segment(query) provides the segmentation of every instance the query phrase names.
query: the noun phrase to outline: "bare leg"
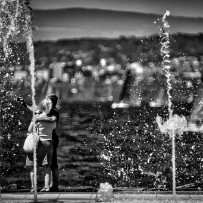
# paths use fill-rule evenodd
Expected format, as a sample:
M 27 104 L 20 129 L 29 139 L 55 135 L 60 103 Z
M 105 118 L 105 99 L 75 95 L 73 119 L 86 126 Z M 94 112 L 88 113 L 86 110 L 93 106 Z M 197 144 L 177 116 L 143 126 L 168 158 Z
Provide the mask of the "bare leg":
M 34 192 L 34 172 L 32 171 L 30 172 L 31 186 L 31 192 Z
M 49 184 L 50 186 L 51 171 L 50 167 L 47 165 L 43 167 L 44 169 L 44 184 L 45 182 L 44 187 L 45 188 L 49 189 L 50 188 Z
M 53 185 L 53 174 L 51 170 L 50 184 L 50 189 Z

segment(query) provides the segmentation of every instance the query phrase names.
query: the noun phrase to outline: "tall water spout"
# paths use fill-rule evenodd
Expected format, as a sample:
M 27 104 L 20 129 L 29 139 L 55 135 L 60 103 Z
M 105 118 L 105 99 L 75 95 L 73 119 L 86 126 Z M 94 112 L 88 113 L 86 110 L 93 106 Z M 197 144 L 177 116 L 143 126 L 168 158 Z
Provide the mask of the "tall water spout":
M 34 135 L 36 135 L 35 128 L 35 115 L 34 111 L 36 106 L 35 99 L 35 71 L 34 48 L 33 43 L 32 36 L 33 38 L 32 13 L 31 9 L 29 6 L 29 0 L 2 0 L 0 3 L 0 43 L 2 47 L 3 51 L 3 55 L 1 57 L 1 61 L 6 64 L 11 59 L 8 58 L 12 58 L 13 52 L 12 46 L 9 43 L 17 41 L 19 36 L 25 38 L 27 47 L 27 51 L 29 55 L 30 64 L 29 68 L 31 76 L 31 81 L 32 101 L 33 111 L 34 131 Z M 34 148 L 34 185 L 34 201 L 37 202 L 37 170 L 36 149 L 36 145 Z M 5 76 L 9 79 L 10 75 L 8 74 Z
M 166 22 L 166 17 L 170 15 L 170 11 L 166 11 L 163 17 L 162 18 L 161 39 L 161 54 L 163 58 L 163 63 L 165 74 L 167 78 L 167 87 L 168 103 L 168 107 L 169 117 L 167 121 L 163 122 L 161 117 L 157 116 L 156 120 L 160 129 L 160 130 L 163 134 L 167 134 L 171 137 L 172 141 L 172 169 L 173 195 L 175 200 L 176 198 L 176 164 L 175 159 L 176 161 L 175 154 L 175 140 L 176 134 L 182 134 L 187 126 L 187 122 L 184 116 L 181 117 L 177 115 L 173 115 L 172 102 L 171 90 L 172 88 L 171 84 L 170 61 L 170 49 L 169 51 L 170 45 L 169 32 L 168 30 L 170 27 L 167 21 Z
M 32 26 L 30 26 L 31 24 L 31 16 L 29 13 L 27 16 L 27 34 L 26 38 L 27 48 L 29 54 L 30 66 L 31 81 L 32 99 L 33 119 L 34 126 L 33 128 L 34 138 L 36 141 L 36 130 L 35 125 L 36 121 L 35 112 L 36 107 L 35 96 L 35 63 L 34 52 L 33 37 Z M 34 151 L 33 155 L 34 165 L 34 201 L 37 201 L 37 166 L 36 149 L 35 141 L 34 144 Z
M 165 74 L 167 78 L 167 89 L 168 101 L 168 105 L 169 119 L 171 118 L 173 114 L 172 103 L 171 89 L 172 89 L 171 83 L 170 62 L 170 49 L 169 51 L 170 45 L 169 30 L 168 30 L 170 27 L 167 21 L 166 22 L 166 17 L 170 15 L 170 12 L 168 11 L 167 10 L 162 18 L 162 24 L 163 24 L 161 32 L 161 54 L 163 58 L 163 63 Z
M 170 50 L 169 52 L 170 45 L 169 32 L 168 30 L 170 27 L 167 21 L 166 22 L 166 17 L 170 15 L 170 12 L 168 11 L 167 10 L 162 18 L 163 29 L 162 30 L 161 52 L 163 59 L 164 70 L 166 74 L 165 74 L 167 78 L 167 86 L 168 104 L 169 119 L 170 121 L 173 115 L 172 102 L 172 97 L 170 92 L 172 88 L 171 84 L 170 63 Z M 175 155 L 175 131 L 173 127 L 168 131 L 168 132 L 170 136 L 172 139 L 172 164 L 173 182 L 173 192 L 174 198 L 176 195 L 176 182 Z

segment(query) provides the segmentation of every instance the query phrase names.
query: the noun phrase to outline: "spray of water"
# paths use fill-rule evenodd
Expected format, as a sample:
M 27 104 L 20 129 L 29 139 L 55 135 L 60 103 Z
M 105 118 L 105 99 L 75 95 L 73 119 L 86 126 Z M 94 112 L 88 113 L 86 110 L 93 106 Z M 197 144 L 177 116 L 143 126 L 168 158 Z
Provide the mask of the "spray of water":
M 31 81 L 32 99 L 33 119 L 34 127 L 33 126 L 33 131 L 35 138 L 34 138 L 36 141 L 36 129 L 35 125 L 36 121 L 35 112 L 36 108 L 35 95 L 35 64 L 34 51 L 33 38 L 32 27 L 30 26 L 31 22 L 31 14 L 27 15 L 27 34 L 26 38 L 27 48 L 29 54 L 30 66 Z M 34 200 L 37 201 L 37 166 L 36 149 L 35 141 L 34 144 L 34 151 L 33 155 L 34 163 Z
M 166 11 L 162 18 L 161 39 L 161 54 L 163 58 L 163 64 L 165 73 L 167 80 L 167 85 L 168 105 L 169 119 L 165 122 L 163 122 L 161 117 L 157 116 L 156 120 L 158 124 L 159 128 L 162 133 L 167 134 L 172 138 L 172 160 L 173 190 L 173 194 L 175 199 L 176 197 L 176 174 L 175 155 L 175 136 L 178 134 L 182 134 L 187 126 L 187 122 L 184 116 L 181 117 L 177 115 L 173 115 L 172 102 L 171 90 L 172 88 L 171 84 L 170 61 L 170 37 L 169 39 L 170 34 L 168 29 L 170 28 L 170 27 L 166 19 L 166 17 L 170 15 L 170 11 Z
M 171 81 L 170 64 L 170 49 L 169 51 L 170 46 L 169 29 L 170 27 L 166 19 L 166 17 L 170 15 L 170 12 L 168 11 L 167 10 L 162 18 L 162 23 L 163 25 L 161 29 L 161 54 L 163 58 L 163 63 L 165 74 L 167 78 L 167 86 L 168 104 L 169 118 L 171 118 L 173 113 L 172 107 L 172 103 L 171 88 L 172 90 Z
M 29 1 L 25 0 L 26 1 L 14 0 L 2 0 L 0 3 L 0 43 L 3 49 L 3 53 L 1 57 L 1 61 L 5 63 L 9 61 L 9 57 L 13 56 L 12 42 L 16 41 L 19 35 L 23 35 L 26 41 L 27 49 L 29 55 L 30 65 L 29 70 L 30 68 L 31 80 L 32 100 L 33 112 L 34 130 L 34 134 L 36 137 L 35 126 L 35 115 L 34 111 L 36 107 L 35 98 L 35 70 L 34 49 L 33 42 L 32 38 L 33 38 L 32 14 L 31 9 L 29 6 Z M 36 149 L 36 145 L 34 148 L 34 200 L 37 201 L 37 170 Z M 6 74 L 9 80 L 10 75 Z
M 17 24 L 17 19 L 20 13 L 20 8 L 19 0 L 12 1 L 8 3 L 8 1 L 4 0 L 3 0 L 1 4 L 0 13 L 1 13 L 1 17 L 3 18 L 0 23 L 1 34 L 3 34 L 3 37 L 1 37 L 1 41 L 3 45 L 3 49 L 5 54 L 5 59 L 9 57 L 12 53 L 12 50 L 9 44 L 10 39 L 15 37 L 20 32 L 18 22 Z

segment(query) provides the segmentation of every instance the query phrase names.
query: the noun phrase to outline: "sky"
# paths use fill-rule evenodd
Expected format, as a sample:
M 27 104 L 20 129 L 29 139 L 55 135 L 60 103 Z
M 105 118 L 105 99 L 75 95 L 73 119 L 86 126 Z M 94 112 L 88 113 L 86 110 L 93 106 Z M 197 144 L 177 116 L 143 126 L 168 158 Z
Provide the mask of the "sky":
M 114 38 L 122 35 L 126 36 L 126 35 L 130 36 L 134 35 L 138 37 L 142 36 L 151 35 L 155 33 L 154 29 L 158 29 L 152 23 L 157 20 L 158 16 L 153 16 L 156 15 L 163 16 L 166 10 L 170 11 L 170 17 L 174 17 L 170 22 L 171 24 L 172 32 L 195 33 L 203 33 L 203 0 L 31 0 L 31 7 L 33 8 L 34 16 L 36 20 L 36 25 L 38 28 L 34 36 L 34 40 L 55 40 L 67 38 L 100 37 Z M 62 11 L 61 9 L 67 9 Z
M 47 9 L 70 8 L 76 7 L 91 8 L 95 8 L 112 10 L 131 11 L 142 12 L 147 13 L 162 14 L 167 10 L 171 11 L 171 15 L 177 16 L 196 17 L 203 17 L 203 0 L 31 0 L 31 7 L 34 9 Z

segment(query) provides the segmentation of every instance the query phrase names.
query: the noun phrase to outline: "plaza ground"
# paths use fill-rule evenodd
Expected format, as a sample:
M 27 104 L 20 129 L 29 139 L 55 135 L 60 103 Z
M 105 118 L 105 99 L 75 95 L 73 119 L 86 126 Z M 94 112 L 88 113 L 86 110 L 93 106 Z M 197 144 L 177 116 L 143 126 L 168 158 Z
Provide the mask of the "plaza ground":
M 174 202 L 183 203 L 187 202 L 188 203 L 196 203 L 203 202 L 203 192 L 201 191 L 195 192 L 193 191 L 177 192 L 176 200 L 174 200 L 172 192 L 136 192 L 132 192 L 128 191 L 130 192 L 121 192 L 117 193 L 117 192 L 113 194 L 113 198 L 111 202 L 124 203 L 160 203 L 170 203 Z M 37 196 L 37 202 L 40 203 L 44 202 L 51 203 L 91 203 L 95 202 L 96 197 L 96 193 L 94 192 L 87 192 L 85 193 L 75 192 L 74 193 L 68 192 L 50 193 L 46 192 L 48 193 L 38 193 Z M 32 193 L 3 193 L 0 198 L 0 202 L 3 203 L 29 203 L 34 202 L 34 194 Z

